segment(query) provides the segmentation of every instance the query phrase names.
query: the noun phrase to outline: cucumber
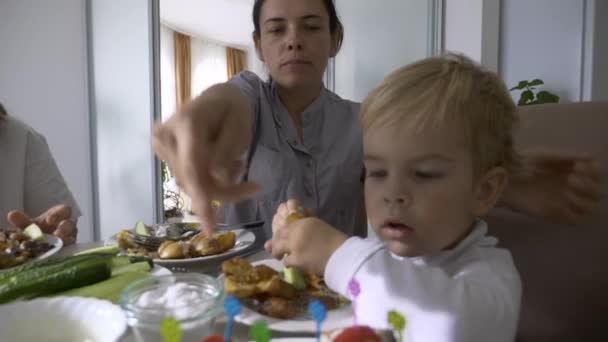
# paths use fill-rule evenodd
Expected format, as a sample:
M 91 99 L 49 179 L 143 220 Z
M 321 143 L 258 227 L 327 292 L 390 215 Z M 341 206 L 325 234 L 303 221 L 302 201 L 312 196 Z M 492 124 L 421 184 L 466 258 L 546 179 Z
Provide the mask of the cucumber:
M 114 277 L 120 275 L 124 273 L 135 272 L 148 272 L 150 271 L 152 267 L 150 263 L 145 261 L 141 262 L 138 262 L 122 266 L 116 267 L 112 269 L 112 277 Z
M 75 256 L 81 255 L 92 254 L 107 254 L 116 255 L 120 252 L 120 248 L 116 245 L 112 246 L 105 246 L 93 248 L 86 250 L 83 251 L 75 254 Z
M 135 263 L 144 262 L 148 263 L 151 269 L 153 267 L 153 263 L 152 260 L 146 257 L 138 256 L 128 256 L 124 255 L 126 256 L 113 256 L 110 260 L 110 264 L 109 262 L 110 267 L 112 270 Z
M 116 304 L 119 300 L 120 294 L 125 287 L 137 280 L 142 279 L 151 275 L 147 272 L 126 272 L 95 284 L 90 285 L 54 294 L 54 296 L 66 296 L 89 297 L 108 300 Z M 139 265 L 137 263 L 129 266 Z
M 28 299 L 69 289 L 76 288 L 95 283 L 108 279 L 111 275 L 111 270 L 107 259 L 99 257 L 85 259 L 69 260 L 64 262 L 37 269 L 35 268 L 13 276 L 7 281 L 0 286 L 0 304 L 23 298 Z
M 0 273 L 0 285 L 9 280 L 13 276 L 27 271 L 33 269 L 39 269 L 45 267 L 70 261 L 74 262 L 78 260 L 89 259 L 93 257 L 92 255 L 82 255 L 84 256 L 73 257 L 75 256 L 57 257 L 51 258 L 33 261 L 16 267 L 11 268 Z

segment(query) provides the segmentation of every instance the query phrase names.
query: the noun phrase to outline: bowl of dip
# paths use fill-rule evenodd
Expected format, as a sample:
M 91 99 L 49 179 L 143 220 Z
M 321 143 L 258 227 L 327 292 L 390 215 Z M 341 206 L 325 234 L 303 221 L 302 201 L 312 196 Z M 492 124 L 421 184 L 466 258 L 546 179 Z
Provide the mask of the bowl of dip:
M 156 342 L 164 340 L 161 328 L 168 325 L 179 326 L 182 342 L 199 342 L 204 337 L 213 334 L 213 329 L 216 317 L 223 312 L 223 286 L 216 278 L 202 274 L 186 273 L 180 273 L 171 275 L 150 277 L 134 282 L 122 291 L 120 298 L 120 304 L 126 315 L 128 324 L 131 328 L 136 341 Z

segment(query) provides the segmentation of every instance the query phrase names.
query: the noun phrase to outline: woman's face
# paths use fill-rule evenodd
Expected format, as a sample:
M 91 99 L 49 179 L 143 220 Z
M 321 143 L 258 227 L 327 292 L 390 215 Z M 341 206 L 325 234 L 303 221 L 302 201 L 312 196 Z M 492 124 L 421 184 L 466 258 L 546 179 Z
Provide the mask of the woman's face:
M 260 57 L 265 63 L 273 80 L 283 87 L 288 88 L 296 88 L 308 86 L 319 86 L 329 58 L 336 54 L 337 46 L 337 34 L 330 34 L 328 13 L 322 0 L 265 0 L 260 13 L 260 31 L 255 43 Z

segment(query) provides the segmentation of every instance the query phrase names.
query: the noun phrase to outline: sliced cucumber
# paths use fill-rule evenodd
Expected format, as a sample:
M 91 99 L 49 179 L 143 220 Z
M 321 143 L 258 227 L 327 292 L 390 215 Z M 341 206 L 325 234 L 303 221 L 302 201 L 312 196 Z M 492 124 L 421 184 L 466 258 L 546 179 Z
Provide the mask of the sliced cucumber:
M 142 221 L 138 221 L 135 225 L 134 230 L 135 233 L 139 235 L 149 236 L 150 235 L 146 226 Z
M 103 254 L 116 255 L 120 252 L 120 248 L 116 245 L 112 246 L 105 246 L 88 249 L 81 252 L 74 254 L 77 255 L 98 254 Z
M 31 240 L 44 241 L 46 242 L 46 237 L 40 227 L 34 223 L 32 223 L 24 229 L 23 233 L 31 239 Z

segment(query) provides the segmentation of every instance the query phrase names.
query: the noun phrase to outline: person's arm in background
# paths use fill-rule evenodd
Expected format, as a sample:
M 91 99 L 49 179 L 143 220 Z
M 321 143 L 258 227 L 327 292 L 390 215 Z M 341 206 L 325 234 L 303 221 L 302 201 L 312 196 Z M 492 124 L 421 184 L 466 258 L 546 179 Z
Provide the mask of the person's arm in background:
M 192 200 L 192 209 L 201 220 L 203 228 L 211 233 L 215 226 L 215 214 L 211 202 L 216 199 L 222 203 L 233 202 L 252 196 L 258 191 L 258 186 L 250 182 L 235 184 L 235 176 L 242 172 L 244 165 L 238 162 L 251 143 L 254 114 L 252 112 L 252 102 L 246 89 L 231 81 L 211 87 L 184 105 L 166 122 L 155 126 L 152 138 L 152 143 L 154 150 L 160 159 L 165 161 L 175 176 L 178 186 L 186 192 Z
M 14 210 L 8 213 L 8 221 L 15 226 L 23 228 L 32 223 L 36 223 L 46 233 L 55 235 L 62 239 L 66 245 L 74 243 L 77 237 L 77 221 L 80 215 L 80 210 L 75 200 L 59 170 L 44 137 L 33 130 L 29 130 L 27 138 L 26 161 L 24 172 L 24 212 Z
M 554 222 L 573 225 L 579 223 L 589 216 L 596 208 L 601 197 L 600 190 L 601 179 L 599 167 L 596 161 L 588 155 L 580 154 L 574 154 L 563 151 L 530 150 L 522 152 L 521 170 L 513 175 L 500 201 L 500 205 L 520 213 Z

